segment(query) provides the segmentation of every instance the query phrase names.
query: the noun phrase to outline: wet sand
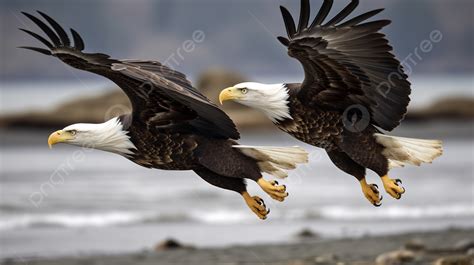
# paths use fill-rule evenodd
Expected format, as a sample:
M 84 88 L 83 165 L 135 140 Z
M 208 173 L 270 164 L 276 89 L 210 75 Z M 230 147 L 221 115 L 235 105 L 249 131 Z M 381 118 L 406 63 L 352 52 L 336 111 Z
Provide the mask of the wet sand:
M 267 245 L 243 246 L 238 246 L 226 248 L 199 249 L 188 247 L 173 249 L 147 250 L 140 253 L 116 255 L 86 256 L 58 258 L 50 260 L 44 259 L 15 260 L 11 259 L 3 260 L 2 265 L 87 265 L 126 265 L 130 264 L 145 265 L 158 264 L 175 265 L 182 264 L 257 265 L 275 264 L 280 265 L 339 264 L 450 264 L 470 265 L 474 263 L 474 230 L 449 229 L 445 231 L 435 232 L 413 233 L 397 235 L 340 239 L 335 240 L 327 239 L 310 238 L 302 239 L 299 243 Z M 393 252 L 392 257 L 385 255 L 385 261 L 381 254 Z

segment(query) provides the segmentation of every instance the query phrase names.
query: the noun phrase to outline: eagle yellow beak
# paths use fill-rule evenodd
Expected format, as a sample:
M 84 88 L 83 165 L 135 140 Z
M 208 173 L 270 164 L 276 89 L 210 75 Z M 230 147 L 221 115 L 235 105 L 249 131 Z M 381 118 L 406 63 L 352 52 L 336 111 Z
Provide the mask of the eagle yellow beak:
M 48 144 L 50 149 L 52 148 L 52 146 L 58 143 L 62 143 L 67 141 L 73 139 L 73 137 L 70 133 L 60 130 L 54 132 L 49 136 L 48 140 Z
M 233 87 L 229 87 L 221 91 L 221 92 L 219 96 L 219 101 L 221 105 L 222 105 L 224 101 L 238 99 L 242 97 L 241 93 L 239 93 L 238 89 L 237 89 Z

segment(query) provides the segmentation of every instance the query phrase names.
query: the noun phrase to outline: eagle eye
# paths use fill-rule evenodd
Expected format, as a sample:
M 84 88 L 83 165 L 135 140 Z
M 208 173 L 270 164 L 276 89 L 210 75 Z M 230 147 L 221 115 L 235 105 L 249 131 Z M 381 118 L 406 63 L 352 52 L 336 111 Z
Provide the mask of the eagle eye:
M 241 89 L 240 90 L 242 94 L 247 94 L 248 90 L 247 88 L 243 88 Z
M 68 130 L 67 132 L 71 134 L 73 136 L 75 136 L 77 134 L 77 130 Z

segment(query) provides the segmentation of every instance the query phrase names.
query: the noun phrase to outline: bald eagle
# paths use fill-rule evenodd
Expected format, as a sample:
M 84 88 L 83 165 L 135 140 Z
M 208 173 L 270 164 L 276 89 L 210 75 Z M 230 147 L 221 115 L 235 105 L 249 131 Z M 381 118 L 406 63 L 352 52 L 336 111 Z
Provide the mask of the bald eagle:
M 391 131 L 399 125 L 405 114 L 409 103 L 411 90 L 402 66 L 391 52 L 392 48 L 380 30 L 390 24 L 389 20 L 366 21 L 383 10 L 374 10 L 344 21 L 358 5 L 359 1 L 353 0 L 333 18 L 325 22 L 333 4 L 333 0 L 325 0 L 314 20 L 310 25 L 310 0 L 301 0 L 301 9 L 297 27 L 289 11 L 284 7 L 280 7 L 288 37 L 278 37 L 279 41 L 288 49 L 289 56 L 297 59 L 303 66 L 305 77 L 302 84 L 280 84 L 242 83 L 223 90 L 220 94 L 220 101 L 233 100 L 244 105 L 260 110 L 283 131 L 304 142 L 325 149 L 332 162 L 341 170 L 357 178 L 365 196 L 373 205 L 380 206 L 382 198 L 376 184 L 367 184 L 365 177 L 367 168 L 376 172 L 381 178 L 386 192 L 396 199 L 400 199 L 405 190 L 401 185 L 401 180 L 388 177 L 389 169 L 409 164 L 416 165 L 423 163 L 429 163 L 442 154 L 442 142 L 435 140 L 410 139 L 385 135 L 382 130 Z
M 192 170 L 204 180 L 212 185 L 240 193 L 249 207 L 260 219 L 265 219 L 269 212 L 263 200 L 257 196 L 252 196 L 247 192 L 245 179 L 252 179 L 275 200 L 282 201 L 287 197 L 286 187 L 275 181 L 267 181 L 261 176 L 264 172 L 280 177 L 286 176 L 287 170 L 295 168 L 296 164 L 307 162 L 307 153 L 299 147 L 262 147 L 238 145 L 239 133 L 231 119 L 190 84 L 185 75 L 155 61 L 117 60 L 100 53 L 84 53 L 84 42 L 77 32 L 71 28 L 73 44 L 64 29 L 54 20 L 43 12 L 38 12 L 50 26 L 38 18 L 27 13 L 23 13 L 45 33 L 49 40 L 29 30 L 21 29 L 44 44 L 48 49 L 33 47 L 20 47 L 56 57 L 70 66 L 106 77 L 118 85 L 130 99 L 133 109 L 132 113 L 113 118 L 101 124 L 74 124 L 52 133 L 48 140 L 49 146 L 59 143 L 64 143 L 107 151 L 121 155 L 143 167 L 170 170 Z

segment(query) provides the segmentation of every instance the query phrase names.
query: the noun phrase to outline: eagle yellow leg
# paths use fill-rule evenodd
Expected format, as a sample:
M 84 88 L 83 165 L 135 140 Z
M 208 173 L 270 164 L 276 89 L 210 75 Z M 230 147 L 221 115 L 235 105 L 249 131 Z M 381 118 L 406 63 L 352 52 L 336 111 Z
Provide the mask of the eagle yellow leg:
M 265 220 L 270 212 L 270 210 L 267 210 L 266 206 L 264 202 L 261 198 L 257 196 L 253 196 L 253 197 L 247 192 L 243 192 L 242 195 L 245 201 L 248 206 L 260 219 Z
M 380 194 L 378 190 L 378 186 L 375 184 L 369 184 L 367 183 L 365 178 L 359 181 L 364 195 L 369 201 L 372 204 L 377 207 L 381 206 L 381 201 L 383 198 Z
M 396 180 L 392 179 L 389 178 L 388 175 L 384 175 L 386 176 L 381 177 L 384 187 L 385 191 L 389 194 L 394 198 L 396 199 L 400 199 L 403 193 L 404 194 L 405 193 L 405 189 L 399 185 L 402 183 L 401 180 L 397 179 Z
M 281 202 L 285 200 L 285 198 L 289 195 L 286 191 L 286 186 L 284 185 L 278 185 L 278 182 L 274 180 L 270 181 L 265 180 L 264 178 L 260 178 L 257 182 L 260 187 L 272 198 L 276 200 Z

